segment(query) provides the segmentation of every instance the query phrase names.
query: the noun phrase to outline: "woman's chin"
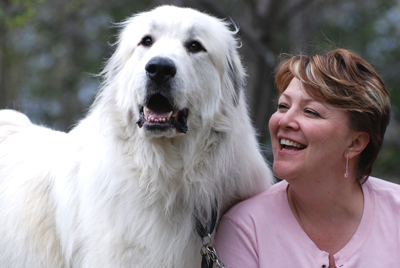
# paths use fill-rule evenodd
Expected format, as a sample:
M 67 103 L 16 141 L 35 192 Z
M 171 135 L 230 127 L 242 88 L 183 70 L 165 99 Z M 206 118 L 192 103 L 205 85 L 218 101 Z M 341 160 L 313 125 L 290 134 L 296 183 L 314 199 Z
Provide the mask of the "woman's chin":
M 283 180 L 289 180 L 292 178 L 296 177 L 298 174 L 298 169 L 296 169 L 292 166 L 284 165 L 279 164 L 281 163 L 274 163 L 273 166 L 273 171 L 276 177 Z

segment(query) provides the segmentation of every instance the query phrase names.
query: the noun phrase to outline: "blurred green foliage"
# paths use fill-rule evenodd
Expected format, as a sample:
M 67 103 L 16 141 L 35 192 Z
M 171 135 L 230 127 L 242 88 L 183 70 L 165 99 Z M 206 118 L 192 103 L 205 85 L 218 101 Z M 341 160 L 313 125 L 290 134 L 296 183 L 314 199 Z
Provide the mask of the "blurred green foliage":
M 30 20 L 37 16 L 40 5 L 44 4 L 47 0 L 13 0 L 9 1 L 0 3 L 0 24 L 5 26 L 6 28 L 11 30 L 16 27 L 20 27 L 25 25 Z

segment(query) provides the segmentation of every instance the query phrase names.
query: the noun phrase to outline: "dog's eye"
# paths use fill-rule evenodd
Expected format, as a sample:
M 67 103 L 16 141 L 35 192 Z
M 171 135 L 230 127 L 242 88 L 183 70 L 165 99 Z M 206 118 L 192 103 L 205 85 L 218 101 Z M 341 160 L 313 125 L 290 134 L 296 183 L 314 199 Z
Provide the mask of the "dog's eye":
M 144 46 L 147 47 L 151 46 L 153 44 L 153 40 L 151 36 L 145 36 L 145 38 L 144 36 L 139 44 Z
M 202 51 L 206 51 L 206 50 L 202 45 L 202 44 L 197 41 L 191 41 L 186 44 L 186 49 L 187 47 L 188 52 L 195 53 Z

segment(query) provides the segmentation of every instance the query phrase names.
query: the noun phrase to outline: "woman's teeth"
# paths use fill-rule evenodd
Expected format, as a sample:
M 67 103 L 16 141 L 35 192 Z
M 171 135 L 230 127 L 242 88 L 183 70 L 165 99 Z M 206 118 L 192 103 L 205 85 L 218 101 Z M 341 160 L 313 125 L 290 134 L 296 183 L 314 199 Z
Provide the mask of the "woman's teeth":
M 299 149 L 303 149 L 307 147 L 306 146 L 290 140 L 285 139 L 281 139 L 280 142 L 281 145 L 283 145 L 282 148 L 282 150 L 291 150 L 289 149 L 293 150 L 297 148 Z M 287 148 L 287 146 L 293 147 L 291 148 Z

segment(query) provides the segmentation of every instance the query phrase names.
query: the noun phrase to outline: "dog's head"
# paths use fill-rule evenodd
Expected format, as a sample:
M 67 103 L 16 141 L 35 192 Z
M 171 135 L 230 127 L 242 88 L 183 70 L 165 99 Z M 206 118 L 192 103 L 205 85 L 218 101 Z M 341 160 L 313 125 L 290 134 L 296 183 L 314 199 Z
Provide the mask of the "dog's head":
M 244 81 L 244 72 L 237 53 L 237 42 L 234 32 L 229 29 L 229 24 L 213 17 L 188 8 L 181 8 L 170 6 L 161 6 L 151 11 L 136 15 L 121 24 L 123 28 L 120 34 L 116 51 L 108 62 L 103 73 L 105 77 L 105 90 L 110 90 L 117 106 L 126 115 L 130 114 L 131 121 L 136 122 L 143 136 L 156 137 L 166 136 L 171 137 L 185 133 L 190 130 L 194 120 L 199 124 L 213 120 L 216 114 L 227 110 L 226 105 L 236 106 Z

